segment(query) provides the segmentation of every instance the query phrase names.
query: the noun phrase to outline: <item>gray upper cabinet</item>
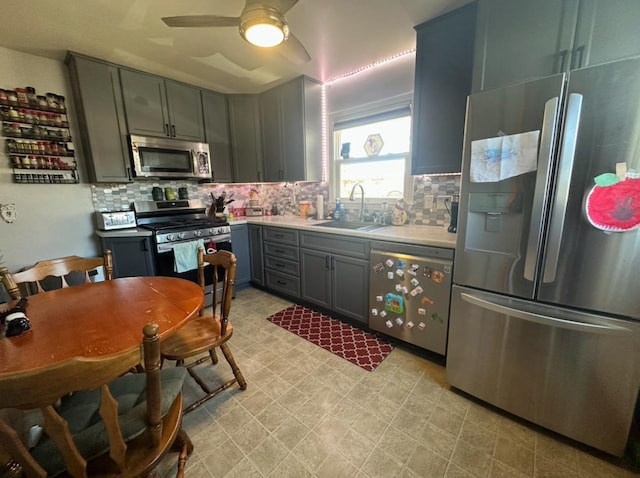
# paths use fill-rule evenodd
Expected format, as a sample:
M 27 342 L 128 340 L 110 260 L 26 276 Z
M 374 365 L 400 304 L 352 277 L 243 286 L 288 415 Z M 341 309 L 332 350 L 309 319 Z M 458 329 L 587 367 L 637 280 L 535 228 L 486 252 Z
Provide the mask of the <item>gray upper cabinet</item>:
M 209 91 L 202 90 L 202 98 L 204 115 L 205 139 L 209 146 L 212 160 L 213 180 L 217 182 L 233 182 L 233 175 L 231 149 L 229 130 L 229 120 L 227 100 L 225 95 Z
M 321 143 L 321 85 L 307 77 L 302 76 L 283 84 L 260 95 L 265 176 L 265 181 L 316 181 L 321 179 L 322 166 Z
M 640 10 L 640 3 L 636 0 L 542 0 L 534 2 L 527 0 L 478 0 L 478 20 L 476 32 L 476 46 L 474 62 L 473 92 L 495 88 L 632 56 L 640 55 L 640 30 L 636 25 Z
M 68 54 L 67 61 L 80 132 L 83 155 L 92 182 L 132 182 L 130 160 L 126 135 L 127 133 L 120 84 L 119 71 L 117 67 L 100 61 L 74 54 Z
M 204 131 L 202 101 L 200 92 L 198 88 L 151 75 L 134 71 L 122 69 L 120 73 L 126 114 L 129 133 L 142 135 L 161 136 L 193 141 L 205 141 Z
M 416 27 L 417 38 L 414 99 L 412 118 L 412 175 L 431 174 L 458 173 L 461 169 L 463 137 L 467 97 L 471 90 L 476 12 L 476 4 L 472 3 Z
M 262 150 L 259 95 L 228 95 L 229 116 L 233 161 L 233 174 L 235 182 L 248 182 L 263 181 L 262 166 Z

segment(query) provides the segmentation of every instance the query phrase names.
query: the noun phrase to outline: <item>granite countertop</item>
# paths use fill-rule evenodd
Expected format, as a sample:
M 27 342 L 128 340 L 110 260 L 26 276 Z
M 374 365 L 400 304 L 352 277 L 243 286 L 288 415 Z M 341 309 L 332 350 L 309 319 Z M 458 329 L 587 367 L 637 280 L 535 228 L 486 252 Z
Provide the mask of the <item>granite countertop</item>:
M 372 231 L 364 231 L 316 226 L 328 220 L 303 219 L 298 216 L 263 216 L 259 217 L 245 217 L 241 219 L 235 219 L 229 224 L 258 224 L 275 226 L 322 233 L 335 234 L 378 240 L 410 244 L 449 248 L 455 248 L 456 234 L 447 232 L 445 227 L 414 225 L 388 226 Z
M 304 219 L 298 216 L 289 215 L 285 216 L 265 216 L 237 218 L 230 222 L 231 226 L 243 224 L 254 224 L 267 225 L 321 233 L 334 234 L 377 240 L 455 249 L 456 234 L 447 232 L 446 227 L 409 225 L 397 226 L 388 226 L 372 231 L 363 231 L 317 226 L 322 223 L 328 220 Z M 96 231 L 97 237 L 129 237 L 152 236 L 152 231 L 141 228 L 129 228 L 124 229 L 105 231 Z

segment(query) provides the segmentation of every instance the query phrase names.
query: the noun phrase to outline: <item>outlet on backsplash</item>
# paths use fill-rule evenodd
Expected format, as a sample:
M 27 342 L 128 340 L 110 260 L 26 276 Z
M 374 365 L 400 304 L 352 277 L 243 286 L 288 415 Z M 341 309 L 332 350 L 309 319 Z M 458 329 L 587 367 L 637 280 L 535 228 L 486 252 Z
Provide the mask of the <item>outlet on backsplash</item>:
M 433 203 L 434 199 L 434 195 L 426 195 L 424 196 L 423 205 L 423 209 L 430 211 L 433 210 L 434 205 Z

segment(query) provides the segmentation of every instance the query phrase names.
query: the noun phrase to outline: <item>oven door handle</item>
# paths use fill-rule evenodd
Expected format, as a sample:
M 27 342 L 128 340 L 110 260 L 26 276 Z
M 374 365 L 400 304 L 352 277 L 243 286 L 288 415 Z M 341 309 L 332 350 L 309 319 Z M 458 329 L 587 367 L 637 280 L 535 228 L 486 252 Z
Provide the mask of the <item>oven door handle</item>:
M 220 234 L 222 235 L 213 236 L 205 238 L 199 238 L 203 239 L 205 247 L 205 253 L 207 244 L 212 241 L 217 244 L 222 243 L 231 243 L 231 234 Z M 163 253 L 170 252 L 176 244 L 180 244 L 188 242 L 194 242 L 199 239 L 191 239 L 186 241 L 180 241 L 169 243 L 161 243 L 157 245 L 157 253 Z

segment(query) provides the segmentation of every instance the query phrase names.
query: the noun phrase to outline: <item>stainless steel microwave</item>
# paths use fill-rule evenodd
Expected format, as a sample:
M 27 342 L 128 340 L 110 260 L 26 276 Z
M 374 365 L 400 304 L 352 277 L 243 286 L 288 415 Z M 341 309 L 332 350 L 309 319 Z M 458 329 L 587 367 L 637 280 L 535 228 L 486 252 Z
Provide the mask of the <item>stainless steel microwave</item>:
M 209 147 L 207 143 L 194 142 L 165 138 L 130 135 L 130 145 L 135 176 L 143 178 L 211 178 L 212 174 Z

